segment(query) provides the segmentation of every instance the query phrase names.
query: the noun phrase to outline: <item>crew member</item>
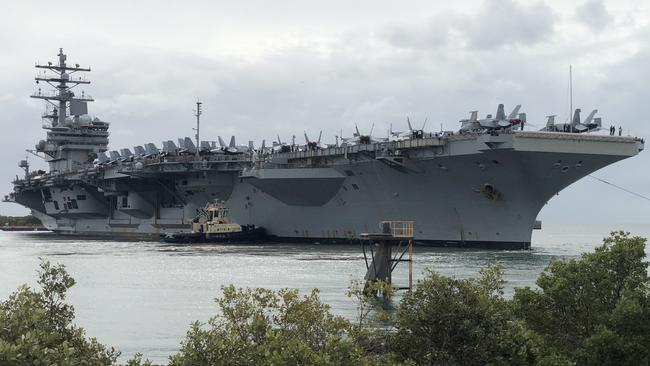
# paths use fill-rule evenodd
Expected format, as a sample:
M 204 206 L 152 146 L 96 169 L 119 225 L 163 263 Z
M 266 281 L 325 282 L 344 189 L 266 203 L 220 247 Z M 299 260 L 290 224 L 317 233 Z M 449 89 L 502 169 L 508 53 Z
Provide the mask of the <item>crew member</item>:
M 622 126 L 619 126 L 619 131 L 618 129 L 619 134 L 617 135 L 622 136 Z

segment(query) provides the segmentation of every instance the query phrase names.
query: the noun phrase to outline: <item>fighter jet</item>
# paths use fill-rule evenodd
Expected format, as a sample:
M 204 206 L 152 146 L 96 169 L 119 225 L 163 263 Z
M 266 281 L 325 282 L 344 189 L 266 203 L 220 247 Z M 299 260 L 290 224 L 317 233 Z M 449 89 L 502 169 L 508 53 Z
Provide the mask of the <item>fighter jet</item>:
M 304 135 L 306 143 L 306 146 L 308 150 L 313 150 L 326 148 L 327 146 L 321 146 L 322 129 L 319 133 L 319 135 L 318 140 L 314 141 L 310 140 L 306 132 L 307 131 L 304 131 Z
M 419 129 L 415 129 L 413 128 L 409 117 L 407 115 L 407 121 L 408 131 L 392 131 L 392 123 L 389 130 L 389 135 L 394 137 L 399 140 L 406 138 L 422 138 L 424 135 L 424 129 L 426 126 L 429 117 L 426 117 L 421 128 Z
M 279 135 L 277 137 L 277 141 L 273 141 L 272 146 L 272 150 L 273 152 L 282 153 L 291 152 L 291 147 L 292 146 L 287 143 L 282 141 Z
M 106 154 L 105 152 L 100 152 L 97 154 L 97 158 L 93 161 L 94 165 L 103 165 L 111 163 L 109 158 Z
M 124 148 L 120 150 L 120 151 L 122 159 L 119 160 L 122 162 L 133 161 L 134 157 L 133 153 L 127 148 Z
M 146 143 L 144 147 L 145 149 L 145 153 L 144 157 L 146 158 L 150 158 L 160 153 L 158 149 L 155 145 L 154 143 Z
M 178 154 L 182 155 L 194 155 L 196 152 L 196 147 L 193 142 L 191 138 L 187 137 L 183 138 L 178 138 L 179 148 Z
M 226 145 L 222 138 L 218 135 L 218 140 L 222 151 L 227 154 L 240 154 L 247 153 L 253 150 L 253 142 L 249 140 L 249 146 L 243 145 L 236 145 L 235 136 L 231 136 L 230 144 Z
M 493 119 L 491 115 L 486 116 L 486 119 L 477 120 L 481 127 L 488 129 L 497 129 L 510 127 L 521 123 L 520 119 L 516 118 L 521 105 L 517 105 L 513 110 L 507 117 L 505 114 L 504 105 L 499 103 L 496 115 Z
M 594 118 L 595 114 L 599 111 L 595 108 L 582 123 L 580 119 L 581 108 L 575 110 L 571 123 L 555 124 L 555 115 L 547 116 L 547 121 L 546 126 L 541 130 L 545 131 L 566 132 L 581 133 L 599 130 L 602 125 L 602 120 L 600 117 Z
M 144 147 L 140 145 L 136 146 L 134 146 L 134 151 L 136 158 L 141 158 L 145 156 L 146 155 Z
M 167 141 L 163 141 L 163 151 L 161 155 L 166 156 L 173 155 L 177 155 L 178 151 L 178 149 L 172 140 L 168 140 Z
M 460 130 L 461 132 L 466 131 L 470 131 L 481 130 L 482 128 L 480 124 L 478 122 L 478 111 L 470 111 L 470 118 L 468 119 L 464 119 L 459 121 L 461 124 Z
M 342 143 L 352 145 L 361 144 L 365 144 L 385 142 L 388 141 L 388 138 L 382 138 L 372 137 L 372 133 L 374 129 L 374 123 L 372 126 L 369 134 L 366 135 L 361 133 L 357 125 L 355 123 L 355 133 L 353 133 L 353 137 L 347 138 L 341 136 Z

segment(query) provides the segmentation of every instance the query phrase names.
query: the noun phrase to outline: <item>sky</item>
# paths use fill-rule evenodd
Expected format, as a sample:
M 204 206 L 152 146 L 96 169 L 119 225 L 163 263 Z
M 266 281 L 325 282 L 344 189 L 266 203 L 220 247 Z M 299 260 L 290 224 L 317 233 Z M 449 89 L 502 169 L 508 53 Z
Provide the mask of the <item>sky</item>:
M 556 114 L 561 122 L 569 116 L 568 68 L 573 67 L 573 105 L 587 111 L 598 109 L 605 125 L 621 125 L 625 134 L 648 138 L 650 131 L 646 118 L 650 113 L 650 6 L 648 0 L 526 1 L 507 0 L 405 1 L 357 0 L 306 1 L 302 0 L 266 1 L 71 1 L 57 8 L 46 2 L 25 0 L 4 6 L 0 31 L 0 72 L 0 140 L 2 144 L 0 187 L 5 195 L 12 190 L 11 180 L 22 172 L 16 164 L 45 134 L 40 122 L 43 102 L 27 97 L 36 90 L 34 63 L 54 62 L 60 46 L 68 55 L 68 62 L 91 67 L 90 85 L 80 88 L 97 100 L 88 107 L 91 114 L 111 123 L 110 149 L 116 149 L 193 135 L 194 119 L 192 109 L 197 98 L 203 102 L 202 139 L 236 136 L 239 143 L 277 139 L 302 141 L 303 130 L 315 138 L 322 129 L 324 142 L 334 143 L 336 135 L 350 136 L 356 123 L 362 132 L 384 137 L 392 124 L 394 130 L 406 130 L 406 116 L 420 125 L 428 117 L 427 129 L 455 130 L 472 109 L 483 115 L 495 112 L 497 104 L 504 103 L 507 109 L 522 103 L 530 128 L 543 126 L 545 115 Z M 610 223 L 650 223 L 650 202 L 586 177 L 555 196 L 538 216 L 543 222 Z M 614 164 L 594 175 L 650 198 L 650 153 L 642 152 L 639 156 Z M 28 212 L 16 204 L 1 203 L 0 214 L 19 215 Z M 45 168 L 45 164 L 30 156 L 34 168 Z

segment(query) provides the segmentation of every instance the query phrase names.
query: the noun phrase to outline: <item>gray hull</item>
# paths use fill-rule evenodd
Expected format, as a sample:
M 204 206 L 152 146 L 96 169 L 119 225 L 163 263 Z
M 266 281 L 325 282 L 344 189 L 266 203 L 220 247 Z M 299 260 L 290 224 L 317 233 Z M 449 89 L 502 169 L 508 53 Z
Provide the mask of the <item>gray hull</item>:
M 289 168 L 281 164 L 260 165 L 241 174 L 212 172 L 200 178 L 185 176 L 177 189 L 188 200 L 182 207 L 157 209 L 157 217 L 138 217 L 137 210 L 110 210 L 109 217 L 60 217 L 54 230 L 64 234 L 139 237 L 158 237 L 161 233 L 186 230 L 195 211 L 211 197 L 225 198 L 234 220 L 242 224 L 254 224 L 266 228 L 268 234 L 281 241 L 328 242 L 343 243 L 353 241 L 360 233 L 377 231 L 380 220 L 411 220 L 415 222 L 415 238 L 418 243 L 432 245 L 522 249 L 529 248 L 534 224 L 539 211 L 559 191 L 588 174 L 615 162 L 638 153 L 642 145 L 636 139 L 556 133 L 517 133 L 515 134 L 458 136 L 450 139 L 441 147 L 435 140 L 428 146 L 408 149 L 399 164 L 382 158 L 385 146 L 371 154 L 360 154 L 354 157 L 336 150 L 294 153 L 283 157 L 288 162 L 309 162 L 308 167 Z M 313 160 L 323 156 L 331 158 L 327 164 L 314 165 Z

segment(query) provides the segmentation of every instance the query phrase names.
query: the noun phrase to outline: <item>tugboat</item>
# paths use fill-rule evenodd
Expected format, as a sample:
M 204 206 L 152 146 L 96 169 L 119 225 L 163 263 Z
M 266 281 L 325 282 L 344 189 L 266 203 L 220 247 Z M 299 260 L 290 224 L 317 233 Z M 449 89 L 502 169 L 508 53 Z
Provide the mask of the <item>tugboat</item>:
M 168 243 L 216 243 L 247 242 L 264 239 L 265 235 L 265 229 L 261 227 L 253 225 L 240 225 L 231 221 L 228 217 L 229 209 L 221 202 L 209 202 L 204 209 L 202 209 L 192 223 L 192 232 L 180 232 L 164 234 L 161 240 Z

